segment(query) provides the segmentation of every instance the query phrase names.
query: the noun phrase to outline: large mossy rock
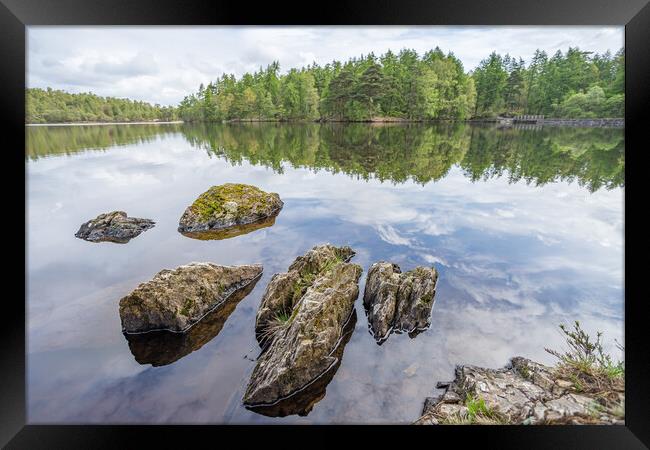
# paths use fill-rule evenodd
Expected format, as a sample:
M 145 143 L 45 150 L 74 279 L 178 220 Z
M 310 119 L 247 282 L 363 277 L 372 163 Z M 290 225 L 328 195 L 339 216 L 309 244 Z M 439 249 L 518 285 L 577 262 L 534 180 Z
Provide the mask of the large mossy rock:
M 429 327 L 431 311 L 433 306 L 438 275 L 435 268 L 418 267 L 410 271 L 402 273 L 398 265 L 382 261 L 372 265 L 368 273 L 363 300 L 366 311 L 371 332 L 379 344 L 383 343 L 393 331 L 409 333 L 410 337 L 414 337 L 420 332 Z
M 131 239 L 137 236 L 144 231 L 154 227 L 155 222 L 149 219 L 144 219 L 131 217 L 127 217 L 127 213 L 123 211 L 114 211 L 107 213 L 103 213 L 83 224 L 75 235 L 77 237 L 92 242 L 103 242 L 126 243 Z
M 184 332 L 208 313 L 221 305 L 237 292 L 256 280 L 262 273 L 262 265 L 223 266 L 210 263 L 191 263 L 172 270 L 166 269 L 161 271 L 151 280 L 141 284 L 132 292 L 120 300 L 119 309 L 123 332 L 128 333 L 138 333 L 156 330 L 166 330 L 174 332 Z
M 358 281 L 362 271 L 361 266 L 347 262 L 355 253 L 348 247 L 337 247 L 328 244 L 315 247 L 306 254 L 297 258 L 290 266 L 288 272 L 274 275 L 265 292 L 256 319 L 256 335 L 264 349 L 252 374 L 244 396 L 244 403 L 248 408 L 274 404 L 300 392 L 340 362 L 340 357 L 335 354 L 341 343 L 346 323 L 350 320 L 359 291 Z
M 256 187 L 244 184 L 227 183 L 222 185 L 212 187 L 207 191 L 199 196 L 184 212 L 179 222 L 178 231 L 184 233 L 195 233 L 219 230 L 226 230 L 233 227 L 239 227 L 264 221 L 277 215 L 284 204 L 277 193 L 267 193 Z M 227 234 L 218 234 L 216 238 L 231 237 Z M 243 232 L 252 231 L 257 228 L 253 227 Z M 195 234 L 190 237 L 200 237 Z M 240 232 L 232 235 L 244 234 Z

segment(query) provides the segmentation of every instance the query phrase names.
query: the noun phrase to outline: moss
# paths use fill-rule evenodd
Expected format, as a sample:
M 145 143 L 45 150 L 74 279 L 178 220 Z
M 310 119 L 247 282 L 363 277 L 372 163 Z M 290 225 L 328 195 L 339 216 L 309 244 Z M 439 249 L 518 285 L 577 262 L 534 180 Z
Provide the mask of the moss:
M 184 316 L 188 317 L 190 314 L 191 309 L 193 308 L 195 304 L 194 300 L 187 298 L 185 301 L 183 306 L 179 313 Z
M 192 211 L 199 216 L 201 220 L 206 221 L 212 218 L 221 216 L 227 213 L 223 205 L 228 202 L 233 202 L 237 203 L 237 209 L 236 216 L 238 217 L 249 214 L 255 205 L 260 202 L 265 202 L 271 200 L 271 195 L 253 186 L 242 184 L 226 183 L 226 184 L 212 187 L 207 191 L 199 196 L 191 206 Z
M 430 304 L 433 298 L 433 294 L 431 293 L 427 293 L 422 296 L 419 299 L 420 302 L 426 305 Z

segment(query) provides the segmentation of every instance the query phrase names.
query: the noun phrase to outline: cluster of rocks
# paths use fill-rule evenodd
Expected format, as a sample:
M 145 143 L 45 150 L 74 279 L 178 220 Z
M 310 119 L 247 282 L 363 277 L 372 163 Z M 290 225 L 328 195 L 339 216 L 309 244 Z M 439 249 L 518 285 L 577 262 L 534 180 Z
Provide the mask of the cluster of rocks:
M 552 368 L 522 357 L 513 357 L 507 367 L 499 369 L 491 369 L 468 365 L 456 367 L 454 380 L 447 383 L 438 383 L 437 388 L 446 388 L 443 394 L 434 398 L 430 397 L 425 400 L 422 416 L 414 423 L 424 425 L 470 423 L 485 424 L 625 424 L 621 417 L 601 408 L 596 400 L 591 396 L 575 392 L 573 381 L 560 378 Z M 484 413 L 471 416 L 467 403 L 469 397 L 475 402 L 483 401 Z M 625 399 L 621 391 L 621 402 Z
M 247 408 L 266 415 L 307 414 L 324 395 L 326 387 L 340 366 L 344 349 L 354 329 L 357 318 L 354 304 L 359 295 L 359 280 L 363 271 L 361 266 L 349 262 L 355 253 L 350 247 L 326 244 L 315 247 L 295 260 L 284 273 L 275 274 L 267 285 L 256 315 L 255 332 L 261 351 L 242 399 Z M 131 351 L 138 362 L 155 366 L 167 365 L 200 348 L 218 334 L 239 301 L 249 294 L 261 276 L 263 268 L 260 264 L 227 266 L 204 262 L 195 262 L 172 269 L 164 269 L 120 300 L 119 311 L 122 327 Z M 392 331 L 407 332 L 413 337 L 428 326 L 438 277 L 435 269 L 420 267 L 402 274 L 398 265 L 382 261 L 371 265 L 364 293 L 364 303 L 371 332 L 380 344 Z M 200 239 L 225 239 L 272 225 L 283 204 L 278 194 L 265 192 L 253 186 L 238 184 L 226 184 L 213 187 L 198 197 L 185 211 L 179 221 L 178 231 L 189 237 Z M 76 236 L 91 241 L 125 242 L 155 225 L 152 220 L 129 218 L 122 210 L 101 215 L 82 225 Z
M 204 240 L 211 239 L 225 239 L 252 232 L 261 228 L 272 226 L 283 205 L 278 194 L 265 192 L 256 187 L 244 184 L 228 183 L 212 187 L 197 198 L 184 212 L 179 221 L 178 231 L 188 237 Z M 122 210 L 102 214 L 82 224 L 75 236 L 92 242 L 108 242 L 125 243 L 156 224 L 152 220 L 129 217 Z

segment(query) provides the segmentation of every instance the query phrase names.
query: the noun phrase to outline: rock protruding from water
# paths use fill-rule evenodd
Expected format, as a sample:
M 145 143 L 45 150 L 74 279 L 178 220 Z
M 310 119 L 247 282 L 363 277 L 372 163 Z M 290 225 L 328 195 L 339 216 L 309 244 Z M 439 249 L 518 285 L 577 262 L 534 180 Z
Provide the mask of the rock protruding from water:
M 362 271 L 361 266 L 347 262 L 355 253 L 348 247 L 337 247 L 328 244 L 315 247 L 306 254 L 297 258 L 290 266 L 288 272 L 274 275 L 266 290 L 256 317 L 256 335 L 264 349 L 252 374 L 243 399 L 246 406 L 252 408 L 273 405 L 301 392 L 333 369 L 341 361 L 336 352 L 343 340 L 345 326 L 351 318 L 359 291 L 358 281 Z
M 438 275 L 435 268 L 418 267 L 410 271 L 402 273 L 398 265 L 383 261 L 373 264 L 369 270 L 365 288 L 363 301 L 366 311 L 371 332 L 379 344 L 383 343 L 393 331 L 409 333 L 409 336 L 414 337 L 430 325 L 430 316 L 434 301 L 435 291 Z
M 552 368 L 521 357 L 513 357 L 509 366 L 501 369 L 491 369 L 468 365 L 456 367 L 454 380 L 447 385 L 444 393 L 439 398 L 426 398 L 422 416 L 414 423 L 426 425 L 449 424 L 624 424 L 622 418 L 600 408 L 596 400 L 589 396 L 576 392 L 572 381 L 559 378 Z M 473 415 L 467 405 L 469 397 L 475 406 L 481 402 L 481 407 Z
M 223 266 L 210 263 L 191 263 L 172 270 L 165 269 L 156 274 L 152 280 L 141 284 L 132 292 L 120 300 L 119 308 L 123 331 L 127 333 L 138 333 L 156 330 L 164 330 L 183 333 L 209 312 L 221 305 L 237 292 L 258 278 L 262 272 L 262 265 Z
M 183 333 L 179 333 L 167 331 L 154 331 L 146 333 L 130 334 L 125 334 L 130 349 L 137 362 L 144 365 L 150 363 L 153 367 L 168 365 L 199 349 L 218 335 L 229 317 L 235 309 L 238 303 L 248 295 L 255 287 L 259 277 L 254 279 L 244 287 L 234 292 L 223 302 L 209 312 L 200 320 Z
M 242 227 L 267 220 L 264 226 L 268 226 L 268 219 L 276 216 L 283 207 L 283 203 L 277 193 L 267 193 L 256 187 L 244 184 L 227 183 L 222 185 L 212 187 L 207 191 L 199 196 L 184 212 L 179 222 L 178 232 L 189 233 L 190 237 L 200 238 L 197 233 L 208 232 L 205 238 L 220 239 L 234 236 L 255 230 L 257 227 Z M 234 227 L 239 227 L 236 233 L 230 235 L 226 233 L 213 233 L 217 231 L 225 231 Z
M 83 224 L 75 235 L 77 237 L 92 242 L 100 242 L 105 241 L 117 243 L 126 243 L 144 231 L 154 227 L 155 222 L 149 219 L 144 219 L 131 217 L 127 217 L 127 213 L 123 211 L 115 211 L 107 213 L 101 214 L 95 218 Z

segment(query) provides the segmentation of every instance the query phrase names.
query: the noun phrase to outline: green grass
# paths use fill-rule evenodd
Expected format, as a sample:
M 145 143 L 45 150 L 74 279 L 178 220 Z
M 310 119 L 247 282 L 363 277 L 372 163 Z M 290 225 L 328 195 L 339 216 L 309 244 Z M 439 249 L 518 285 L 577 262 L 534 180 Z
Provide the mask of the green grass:
M 571 329 L 562 324 L 559 327 L 565 338 L 568 348 L 564 353 L 554 350 L 544 349 L 559 359 L 554 371 L 557 378 L 569 380 L 572 384 L 572 390 L 577 393 L 581 393 L 593 397 L 605 411 L 622 411 L 621 396 L 624 392 L 624 380 L 625 374 L 624 361 L 614 361 L 611 356 L 604 351 L 601 332 L 597 332 L 595 340 L 581 328 L 579 321 L 575 321 Z

